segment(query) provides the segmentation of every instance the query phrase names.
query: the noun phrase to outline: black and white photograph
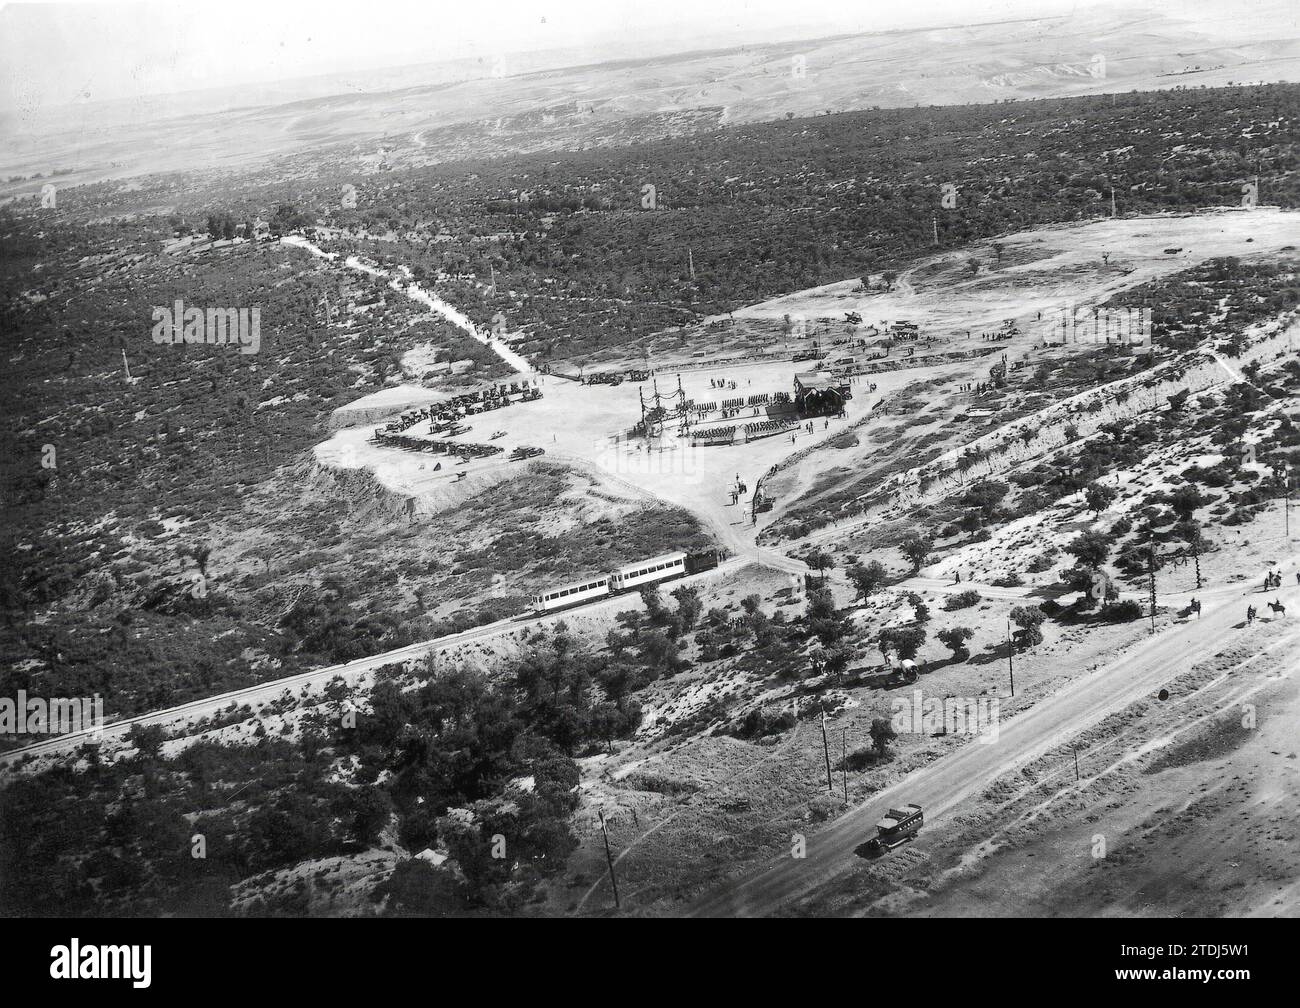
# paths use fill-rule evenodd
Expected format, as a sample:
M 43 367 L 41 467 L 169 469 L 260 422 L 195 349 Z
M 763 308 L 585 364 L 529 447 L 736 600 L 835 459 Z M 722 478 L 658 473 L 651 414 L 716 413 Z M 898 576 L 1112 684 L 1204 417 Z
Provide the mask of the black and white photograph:
M 1147 978 L 1229 990 L 1253 976 L 1228 922 L 1300 912 L 1300 480 L 1300 10 L 1292 0 L 799 0 L 377 0 L 261 3 L 31 3 L 0 8 L 0 508 L 0 917 L 65 923 L 39 975 L 148 987 L 149 960 L 66 924 L 129 919 L 253 939 L 254 918 L 965 918 L 954 934 L 990 942 L 981 920 L 1041 918 L 1122 928 L 1095 964 L 1117 990 Z M 857 942 L 939 925 L 863 924 Z

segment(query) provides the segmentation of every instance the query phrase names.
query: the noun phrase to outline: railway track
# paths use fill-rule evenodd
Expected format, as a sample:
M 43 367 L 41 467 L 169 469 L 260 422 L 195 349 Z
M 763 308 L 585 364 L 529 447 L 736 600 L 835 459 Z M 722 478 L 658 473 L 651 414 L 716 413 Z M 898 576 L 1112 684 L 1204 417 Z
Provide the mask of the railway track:
M 295 692 L 303 688 L 321 688 L 337 676 L 353 684 L 364 674 L 386 665 L 416 659 L 457 646 L 479 642 L 574 615 L 619 606 L 624 607 L 638 605 L 638 595 L 633 593 L 612 595 L 543 615 L 515 617 L 345 663 L 318 668 L 174 706 L 121 719 L 99 727 L 55 736 L 0 754 L 0 774 L 15 772 L 21 763 L 35 759 L 65 755 L 84 743 L 120 740 L 135 726 L 173 727 L 203 720 L 230 706 L 254 706 L 274 700 L 286 691 Z M 710 570 L 673 579 L 672 584 L 693 584 L 721 574 L 735 573 L 751 561 L 747 558 L 731 558 Z

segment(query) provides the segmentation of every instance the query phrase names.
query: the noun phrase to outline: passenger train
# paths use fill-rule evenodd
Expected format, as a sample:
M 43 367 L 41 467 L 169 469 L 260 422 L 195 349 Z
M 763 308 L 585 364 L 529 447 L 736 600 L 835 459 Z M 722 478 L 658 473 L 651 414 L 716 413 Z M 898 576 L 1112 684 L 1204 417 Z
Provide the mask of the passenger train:
M 693 553 L 674 552 L 630 563 L 606 575 L 546 590 L 532 599 L 534 611 L 540 615 L 604 597 L 640 588 L 647 585 L 716 568 L 721 560 L 718 550 L 707 550 Z

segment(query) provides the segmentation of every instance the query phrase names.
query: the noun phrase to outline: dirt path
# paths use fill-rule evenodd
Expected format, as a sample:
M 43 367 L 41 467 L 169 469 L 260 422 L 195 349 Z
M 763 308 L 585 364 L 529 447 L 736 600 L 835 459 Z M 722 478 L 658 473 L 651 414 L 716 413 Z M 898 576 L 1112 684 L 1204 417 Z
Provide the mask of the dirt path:
M 373 266 L 352 255 L 343 261 L 343 267 L 372 276 L 389 279 L 389 286 L 437 314 L 491 350 L 518 374 L 532 374 L 534 369 L 526 359 L 509 348 L 504 342 L 484 333 L 461 311 L 432 293 L 425 290 L 412 280 L 409 270 L 402 268 L 402 279 L 395 278 L 389 272 Z M 281 239 L 281 244 L 303 249 L 315 256 L 337 264 L 338 254 L 326 252 L 302 236 L 288 235 Z

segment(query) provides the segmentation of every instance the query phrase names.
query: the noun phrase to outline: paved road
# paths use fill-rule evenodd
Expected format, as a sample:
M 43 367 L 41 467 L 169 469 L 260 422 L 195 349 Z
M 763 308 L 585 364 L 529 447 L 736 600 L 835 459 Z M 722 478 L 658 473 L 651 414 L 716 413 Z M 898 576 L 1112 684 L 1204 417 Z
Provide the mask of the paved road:
M 807 840 L 807 858 L 798 861 L 785 853 L 754 873 L 725 881 L 682 912 L 690 916 L 760 916 L 775 913 L 820 883 L 848 869 L 856 855 L 855 850 L 875 833 L 874 825 L 889 807 L 915 801 L 925 809 L 927 823 L 944 818 L 962 801 L 1138 699 L 1155 695 L 1164 684 L 1191 664 L 1191 660 L 1220 650 L 1232 640 L 1250 632 L 1241 625 L 1248 596 L 1258 593 L 1260 580 L 1241 586 L 1235 595 L 1217 591 L 1203 607 L 1201 619 L 1181 624 L 1136 645 L 1106 667 L 1078 678 L 1056 693 L 1001 724 L 997 741 L 987 745 L 975 741 L 919 770 L 845 814 Z M 1296 620 L 1300 606 L 1300 590 L 1293 588 L 1269 593 L 1281 597 L 1291 612 L 1278 618 Z M 1256 602 L 1267 618 L 1269 612 L 1262 602 Z M 1287 572 L 1284 583 L 1294 581 L 1294 574 Z

